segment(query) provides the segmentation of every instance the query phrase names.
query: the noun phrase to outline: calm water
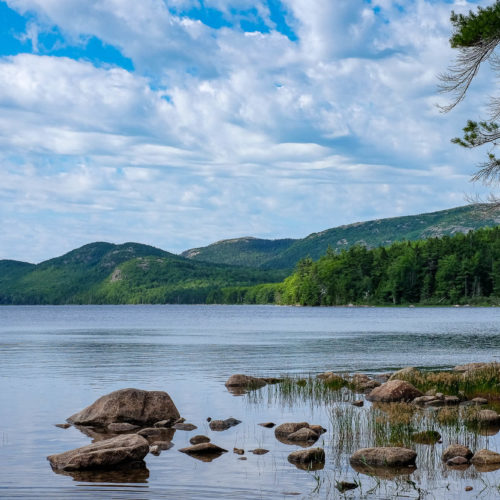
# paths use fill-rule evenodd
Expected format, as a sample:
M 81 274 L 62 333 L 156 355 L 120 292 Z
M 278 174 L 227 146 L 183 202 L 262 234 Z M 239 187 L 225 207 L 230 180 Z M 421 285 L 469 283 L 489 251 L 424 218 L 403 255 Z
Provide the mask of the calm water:
M 377 309 L 373 308 L 307 308 L 252 306 L 125 306 L 27 307 L 0 307 L 0 497 L 8 498 L 310 498 L 335 497 L 331 490 L 317 487 L 323 480 L 355 478 L 347 460 L 340 461 L 328 451 L 328 433 L 317 443 L 328 452 L 325 470 L 317 473 L 298 470 L 286 460 L 294 448 L 277 442 L 272 431 L 255 425 L 259 422 L 309 421 L 330 428 L 328 408 L 304 403 L 293 408 L 276 403 L 267 387 L 250 396 L 234 397 L 224 389 L 224 381 L 235 372 L 262 376 L 318 373 L 326 370 L 384 372 L 404 366 L 448 367 L 467 362 L 500 360 L 500 308 Z M 193 433 L 177 431 L 173 439 L 175 446 L 158 457 L 146 456 L 149 476 L 139 483 L 88 482 L 53 473 L 45 456 L 88 444 L 89 439 L 73 428 L 63 430 L 54 426 L 102 395 L 124 387 L 167 391 L 186 420 L 199 426 L 195 433 L 208 434 L 213 442 L 227 449 L 264 447 L 272 451 L 264 456 L 247 455 L 248 461 L 239 461 L 231 452 L 210 463 L 200 462 L 176 451 L 187 444 Z M 209 431 L 206 417 L 218 418 L 236 417 L 244 423 L 220 434 Z M 435 498 L 458 498 L 456 491 L 449 493 L 445 482 L 463 485 L 469 478 L 465 472 L 436 483 Z M 500 484 L 498 473 L 487 473 L 487 482 Z M 486 444 L 499 452 L 497 440 L 492 436 Z M 386 498 L 383 487 L 369 498 Z M 491 487 L 482 498 L 491 496 Z

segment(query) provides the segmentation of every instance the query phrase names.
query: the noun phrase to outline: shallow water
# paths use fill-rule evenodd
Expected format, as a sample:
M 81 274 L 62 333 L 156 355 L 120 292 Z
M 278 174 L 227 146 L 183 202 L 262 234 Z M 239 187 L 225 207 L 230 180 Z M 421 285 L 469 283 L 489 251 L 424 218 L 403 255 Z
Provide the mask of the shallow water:
M 498 471 L 480 474 L 472 468 L 464 472 L 448 471 L 437 461 L 443 445 L 417 447 L 422 464 L 409 478 L 387 481 L 356 473 L 349 465 L 347 453 L 339 454 L 329 405 L 316 405 L 301 400 L 290 406 L 279 401 L 272 386 L 237 398 L 226 390 L 223 383 L 233 372 L 264 376 L 318 373 L 326 370 L 345 371 L 386 372 L 402 366 L 448 367 L 467 362 L 500 360 L 500 308 L 304 308 L 261 306 L 52 306 L 39 307 L 0 307 L 0 498 L 336 498 L 335 480 L 360 479 L 362 487 L 346 496 L 356 498 L 418 498 L 418 494 L 434 498 L 465 498 L 464 485 L 474 485 L 474 496 L 487 484 L 480 498 L 495 498 L 500 478 Z M 53 426 L 104 394 L 125 387 L 168 391 L 185 420 L 199 426 L 195 432 L 176 431 L 173 440 L 175 446 L 158 457 L 147 455 L 148 477 L 137 483 L 95 483 L 53 473 L 45 456 L 88 444 L 90 440 L 74 428 L 64 430 Z M 327 459 L 324 471 L 310 472 L 298 470 L 286 460 L 289 453 L 297 448 L 275 440 L 273 431 L 255 425 L 264 421 L 305 421 L 322 425 L 329 430 L 317 443 L 325 448 Z M 246 453 L 247 461 L 240 461 L 231 451 L 210 463 L 201 462 L 176 451 L 187 444 L 190 436 L 197 434 L 208 434 L 216 444 L 227 449 L 265 447 L 271 452 L 261 457 Z M 206 417 L 218 418 L 236 417 L 244 423 L 218 434 L 209 430 Z M 500 452 L 498 437 L 480 437 L 476 444 Z

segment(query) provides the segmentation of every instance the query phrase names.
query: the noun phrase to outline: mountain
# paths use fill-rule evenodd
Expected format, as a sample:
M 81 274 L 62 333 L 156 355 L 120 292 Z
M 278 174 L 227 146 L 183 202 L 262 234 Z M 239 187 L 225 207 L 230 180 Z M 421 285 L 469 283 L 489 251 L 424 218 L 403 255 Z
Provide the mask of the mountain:
M 477 204 L 417 215 L 373 220 L 346 225 L 311 234 L 303 239 L 270 240 L 249 238 L 250 237 L 221 241 L 207 246 L 185 251 L 182 255 L 193 260 L 228 264 L 237 262 L 241 265 L 253 266 L 262 269 L 292 269 L 300 259 L 309 256 L 315 260 L 324 255 L 329 247 L 336 252 L 359 244 L 369 248 L 389 245 L 394 242 L 406 240 L 410 241 L 467 232 L 484 227 L 500 225 L 500 208 L 492 209 L 490 205 Z
M 190 259 L 249 267 L 258 267 L 262 265 L 263 260 L 267 261 L 280 256 L 284 252 L 297 240 L 291 239 L 282 239 L 274 240 L 260 239 L 252 237 L 245 237 L 234 239 L 222 240 L 205 247 L 189 249 L 181 254 L 182 256 Z
M 208 294 L 215 289 L 227 285 L 243 286 L 279 280 L 286 274 L 201 262 L 196 262 L 154 247 L 135 243 L 115 244 L 98 242 L 89 244 L 56 258 L 48 260 L 37 265 L 9 260 L 0 260 L 0 304 L 60 304 L 83 303 L 204 303 Z

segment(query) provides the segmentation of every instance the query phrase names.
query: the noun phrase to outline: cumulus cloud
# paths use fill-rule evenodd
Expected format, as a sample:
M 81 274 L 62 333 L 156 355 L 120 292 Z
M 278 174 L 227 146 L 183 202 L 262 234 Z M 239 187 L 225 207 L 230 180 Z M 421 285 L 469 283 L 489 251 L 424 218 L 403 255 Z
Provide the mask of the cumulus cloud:
M 478 104 L 489 79 L 479 80 L 478 91 L 451 117 L 437 113 L 436 78 L 454 56 L 448 46 L 450 9 L 467 10 L 471 5 L 427 0 L 355 2 L 344 0 L 281 0 L 283 19 L 277 22 L 266 1 L 206 0 L 205 7 L 217 10 L 226 22 L 218 28 L 190 13 L 203 8 L 198 0 L 88 0 L 7 0 L 8 6 L 29 17 L 26 39 L 39 40 L 43 33 L 57 30 L 66 45 L 84 47 L 90 36 L 114 47 L 133 62 L 133 72 L 112 64 L 96 64 L 84 56 L 72 58 L 37 52 L 34 42 L 31 52 L 0 58 L 0 154 L 1 166 L 0 205 L 7 228 L 37 226 L 38 245 L 30 245 L 34 231 L 8 231 L 0 243 L 0 256 L 39 260 L 93 240 L 140 241 L 176 251 L 226 238 L 250 234 L 263 237 L 296 237 L 355 220 L 432 210 L 461 204 L 477 154 L 464 155 L 449 143 Z M 253 22 L 253 30 L 242 29 L 242 19 Z M 280 22 L 296 35 L 289 37 Z

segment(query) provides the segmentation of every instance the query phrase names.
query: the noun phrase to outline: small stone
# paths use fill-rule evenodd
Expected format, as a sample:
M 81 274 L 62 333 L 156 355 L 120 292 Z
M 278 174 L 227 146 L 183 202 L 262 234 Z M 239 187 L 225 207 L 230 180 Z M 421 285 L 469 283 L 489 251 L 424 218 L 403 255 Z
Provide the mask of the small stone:
M 156 456 L 159 456 L 161 452 L 161 450 L 159 446 L 157 445 L 152 445 L 151 447 L 150 445 L 149 452 L 152 454 Z
M 178 430 L 187 431 L 191 431 L 197 429 L 197 426 L 193 424 L 189 423 L 175 423 L 172 428 Z
M 275 437 L 286 437 L 302 428 L 309 428 L 309 424 L 306 422 L 300 422 L 298 423 L 285 423 L 280 425 L 276 427 L 275 432 Z
M 437 400 L 436 396 L 434 395 L 425 395 L 423 396 L 417 397 L 413 399 L 412 404 L 417 405 L 422 405 L 422 406 L 426 404 Z
M 442 456 L 442 460 L 446 462 L 451 459 L 458 457 L 463 457 L 469 460 L 473 455 L 472 451 L 467 447 L 462 445 L 456 444 L 452 444 L 447 447 L 444 451 Z
M 468 492 L 473 490 L 473 487 L 471 486 L 466 486 L 465 488 L 466 489 L 464 490 Z
M 266 422 L 264 423 L 260 423 L 257 425 L 267 428 L 273 428 L 276 424 L 272 422 Z
M 448 460 L 447 459 L 446 465 L 451 466 L 456 466 L 465 465 L 469 463 L 469 462 L 465 457 L 461 456 L 457 456 Z
M 256 448 L 258 449 L 250 450 L 253 454 L 258 455 L 263 455 L 269 452 L 269 450 L 264 449 L 260 448 Z
M 59 428 L 66 429 L 72 426 L 70 425 L 72 424 L 66 423 L 62 423 L 64 424 L 54 424 L 55 426 Z
M 173 419 L 166 419 L 168 420 L 163 420 L 159 421 L 154 424 L 154 427 L 161 428 L 168 428 L 172 426 L 174 424 L 175 420 Z
M 473 403 L 479 405 L 484 405 L 488 404 L 488 400 L 484 398 L 478 397 L 471 399 L 472 404 Z
M 460 398 L 456 396 L 445 396 L 444 401 L 446 405 L 450 406 L 454 405 L 458 405 L 460 402 Z
M 310 425 L 309 428 L 318 434 L 318 436 L 323 434 L 327 432 L 327 429 L 324 428 L 320 425 Z
M 206 437 L 208 436 L 200 435 L 196 435 L 190 439 L 190 443 L 193 445 L 194 445 L 202 443 L 206 443 L 210 442 L 210 438 Z
M 212 418 L 211 420 L 211 417 L 207 417 L 206 421 L 209 422 L 211 422 Z
M 238 455 L 242 455 L 244 454 L 244 450 L 242 449 L 237 448 L 233 448 L 233 453 L 237 454 Z
M 336 483 L 336 487 L 339 492 L 343 493 L 350 490 L 358 488 L 358 486 L 356 483 L 345 481 L 341 481 Z
M 364 405 L 364 401 L 362 400 L 357 400 L 353 402 L 352 401 L 352 405 L 358 407 L 363 407 Z
M 210 429 L 213 431 L 223 431 L 228 429 L 241 423 L 241 421 L 234 418 L 227 418 L 229 419 L 221 420 L 212 420 L 209 424 Z
M 151 446 L 155 446 L 159 447 L 160 450 L 167 450 L 173 447 L 175 445 L 170 441 L 154 441 Z
M 247 460 L 247 457 L 239 457 L 238 460 Z

